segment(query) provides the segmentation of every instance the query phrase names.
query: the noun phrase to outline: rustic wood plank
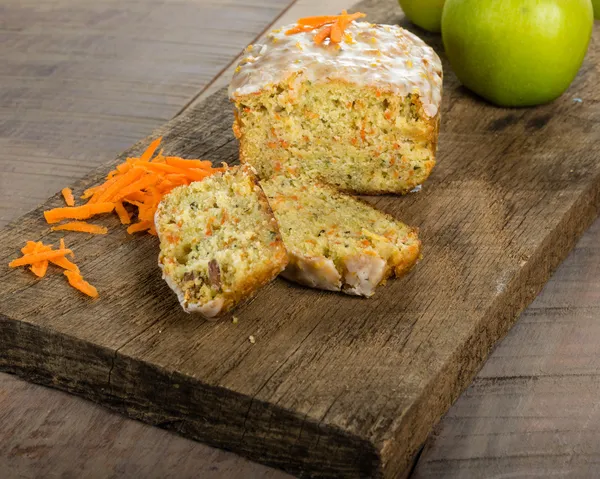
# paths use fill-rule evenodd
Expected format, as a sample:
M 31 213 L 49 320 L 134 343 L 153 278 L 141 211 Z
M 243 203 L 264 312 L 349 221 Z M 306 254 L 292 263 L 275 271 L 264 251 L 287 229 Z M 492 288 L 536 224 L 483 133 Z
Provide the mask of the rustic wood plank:
M 36 206 L 63 186 L 87 173 L 91 166 L 100 165 L 174 116 L 290 4 L 293 0 L 150 0 L 141 2 L 133 0 L 45 0 L 4 0 L 0 17 L 0 85 L 0 225 Z
M 598 402 L 600 383 L 598 376 L 598 350 L 600 328 L 600 221 L 596 221 L 515 326 L 493 352 L 473 383 L 458 400 L 434 431 L 419 461 L 414 478 L 440 477 L 457 478 L 486 477 L 526 477 L 534 474 L 538 477 L 596 477 L 600 461 L 600 413 Z
M 440 165 L 422 192 L 403 199 L 378 198 L 375 203 L 421 227 L 428 248 L 426 259 L 412 277 L 390 284 L 375 301 L 363 301 L 307 291 L 278 281 L 238 314 L 242 320 L 237 329 L 225 321 L 211 326 L 176 314 L 157 275 L 148 273 L 154 248 L 149 237 L 123 243 L 125 236 L 113 235 L 100 240 L 78 239 L 74 243 L 90 269 L 90 276 L 114 294 L 111 304 L 91 304 L 85 313 L 56 299 L 59 281 L 35 284 L 35 304 L 12 292 L 33 287 L 27 276 L 9 284 L 6 273 L 2 279 L 4 328 L 0 341 L 29 350 L 25 358 L 19 349 L 5 349 L 5 366 L 38 381 L 61 387 L 101 401 L 118 410 L 296 472 L 313 470 L 332 475 L 382 471 L 391 478 L 402 470 L 430 427 L 472 376 L 491 345 L 507 329 L 518 311 L 527 303 L 597 212 L 599 172 L 596 163 L 596 109 L 592 75 L 595 65 L 593 54 L 573 88 L 588 101 L 576 106 L 567 97 L 540 109 L 510 111 L 494 109 L 465 94 L 451 75 L 447 75 L 444 132 L 441 140 Z M 214 124 L 231 120 L 222 114 L 226 102 L 214 99 L 170 124 L 166 141 L 173 152 L 235 159 L 234 143 Z M 43 230 L 38 213 L 3 231 L 4 244 L 15 251 L 22 235 Z M 107 262 L 132 265 L 117 282 Z M 139 293 L 146 303 L 129 304 L 127 293 Z M 250 331 L 260 340 L 252 347 L 245 340 Z M 391 5 L 382 5 L 389 17 L 376 19 L 390 22 Z M 84 381 L 78 371 L 82 362 L 87 365 Z M 391 310 L 397 313 L 397 321 L 389 321 Z M 141 389 L 131 386 L 143 378 Z M 92 337 L 96 345 L 85 344 Z
M 0 419 L 2 439 L 0 443 L 0 464 L 3 479 L 38 477 L 107 477 L 164 478 L 168 477 L 214 479 L 244 479 L 249 478 L 282 479 L 288 476 L 283 473 L 224 452 L 107 411 L 101 407 L 62 392 L 48 389 L 45 395 L 38 394 L 41 387 L 21 380 L 14 376 L 4 375 L 0 392 Z

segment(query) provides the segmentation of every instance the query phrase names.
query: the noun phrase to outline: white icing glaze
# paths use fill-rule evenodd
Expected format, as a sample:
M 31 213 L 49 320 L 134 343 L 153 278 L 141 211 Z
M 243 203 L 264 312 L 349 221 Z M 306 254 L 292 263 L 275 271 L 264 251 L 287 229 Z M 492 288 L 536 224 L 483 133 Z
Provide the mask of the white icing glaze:
M 383 279 L 386 269 L 386 262 L 382 258 L 370 255 L 357 255 L 346 260 L 345 265 L 346 271 L 344 275 L 344 293 L 369 297 L 373 295 L 377 286 Z
M 354 84 L 374 86 L 404 96 L 411 93 L 419 95 L 426 115 L 433 118 L 437 113 L 441 102 L 442 80 L 442 64 L 435 51 L 412 33 L 396 25 L 378 25 L 365 22 L 354 22 L 347 28 L 341 44 L 331 44 L 328 38 L 321 46 L 313 42 L 315 31 L 286 35 L 286 31 L 297 25 L 293 24 L 268 33 L 266 44 L 249 45 L 236 70 L 229 88 L 229 97 L 234 100 L 245 95 L 252 94 L 286 81 L 291 75 L 299 74 L 298 81 L 324 82 L 334 80 L 343 80 Z
M 288 265 L 281 275 L 285 278 L 313 288 L 322 289 L 332 291 L 340 291 L 341 287 L 341 277 L 332 260 L 323 256 L 315 257 L 306 256 L 300 253 L 288 251 Z

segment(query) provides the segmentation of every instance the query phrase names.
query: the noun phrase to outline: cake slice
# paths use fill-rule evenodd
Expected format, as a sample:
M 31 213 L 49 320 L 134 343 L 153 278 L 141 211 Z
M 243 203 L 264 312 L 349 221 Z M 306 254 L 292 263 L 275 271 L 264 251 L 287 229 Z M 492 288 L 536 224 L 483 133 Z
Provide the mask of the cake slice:
M 235 167 L 197 182 L 176 188 L 164 197 L 157 210 L 155 224 L 160 241 L 159 264 L 166 282 L 176 293 L 185 312 L 198 312 L 206 318 L 213 318 L 230 310 L 277 276 L 287 265 L 287 257 L 277 224 L 267 200 L 254 175 L 248 167 Z
M 399 276 L 409 271 L 420 257 L 420 243 L 415 229 L 411 228 L 365 203 L 342 193 L 329 186 L 312 182 L 306 178 L 277 175 L 261 183 L 277 219 L 288 256 L 289 263 L 282 275 L 289 279 L 311 287 L 334 291 L 342 291 L 351 295 L 372 296 L 377 286 L 391 276 Z
M 236 108 L 233 130 L 240 142 L 240 160 L 253 166 L 262 180 L 277 174 L 300 172 L 328 183 L 343 191 L 361 194 L 406 193 L 426 180 L 435 164 L 442 90 L 442 65 L 435 51 L 413 34 L 395 25 L 379 25 L 347 20 L 355 16 L 310 17 L 270 32 L 264 44 L 249 46 L 232 79 L 229 95 Z M 345 27 L 341 40 L 331 33 L 341 21 Z

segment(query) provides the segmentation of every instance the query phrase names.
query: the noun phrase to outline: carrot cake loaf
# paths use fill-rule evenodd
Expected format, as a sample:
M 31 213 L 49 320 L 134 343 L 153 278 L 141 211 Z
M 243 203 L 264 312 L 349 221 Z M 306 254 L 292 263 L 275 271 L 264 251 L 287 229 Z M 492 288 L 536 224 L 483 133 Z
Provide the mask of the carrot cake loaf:
M 415 230 L 376 209 L 364 202 L 337 191 L 330 186 L 317 183 L 308 178 L 276 175 L 261 183 L 277 219 L 285 246 L 288 252 L 288 265 L 282 276 L 311 287 L 334 291 L 342 291 L 351 295 L 372 296 L 377 286 L 391 276 L 399 276 L 409 271 L 420 257 L 420 243 Z
M 176 293 L 185 312 L 197 312 L 208 318 L 213 318 L 230 310 L 239 303 L 251 296 L 262 286 L 274 279 L 287 265 L 287 256 L 276 221 L 256 177 L 248 167 L 243 166 L 230 169 L 189 185 L 175 188 L 161 201 L 155 216 L 155 225 L 160 241 L 159 265 L 167 283 Z
M 396 25 L 380 25 L 357 21 L 363 14 L 343 14 L 338 16 L 310 17 L 270 32 L 264 44 L 249 45 L 231 81 L 229 95 L 235 106 L 234 132 L 240 140 L 240 162 L 253 165 L 262 180 L 279 173 L 302 172 L 312 178 L 318 178 L 344 191 L 362 194 L 405 193 L 425 181 L 434 166 L 439 124 L 442 89 L 442 67 L 438 55 L 418 37 Z

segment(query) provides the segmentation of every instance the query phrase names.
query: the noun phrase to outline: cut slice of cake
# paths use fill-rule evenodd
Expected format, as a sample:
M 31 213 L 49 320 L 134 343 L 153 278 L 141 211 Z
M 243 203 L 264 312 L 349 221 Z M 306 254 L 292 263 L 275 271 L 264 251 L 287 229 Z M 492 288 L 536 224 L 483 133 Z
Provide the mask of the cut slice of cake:
M 442 65 L 435 51 L 413 34 L 395 25 L 377 25 L 364 22 L 346 21 L 342 36 L 332 33 L 343 18 L 355 17 L 311 17 L 270 32 L 264 44 L 249 46 L 232 79 L 229 94 L 236 107 L 234 131 L 240 142 L 240 160 L 255 167 L 261 180 L 278 173 L 301 172 L 324 181 L 344 191 L 362 194 L 406 193 L 427 179 L 435 163 L 442 90 Z
M 262 286 L 274 279 L 287 265 L 287 257 L 277 224 L 267 200 L 255 176 L 248 167 L 235 167 L 197 182 L 176 188 L 164 197 L 157 210 L 155 224 L 160 241 L 159 266 L 168 285 L 175 291 L 185 312 L 197 312 L 208 318 L 213 318 L 230 310 L 242 301 L 250 297 Z
M 261 183 L 277 219 L 285 246 L 288 252 L 289 263 L 282 276 L 311 287 L 348 293 L 353 295 L 372 296 L 376 287 L 390 276 L 399 276 L 409 271 L 420 257 L 420 243 L 416 231 L 366 203 L 339 192 L 330 186 L 316 183 L 306 178 L 277 175 Z

